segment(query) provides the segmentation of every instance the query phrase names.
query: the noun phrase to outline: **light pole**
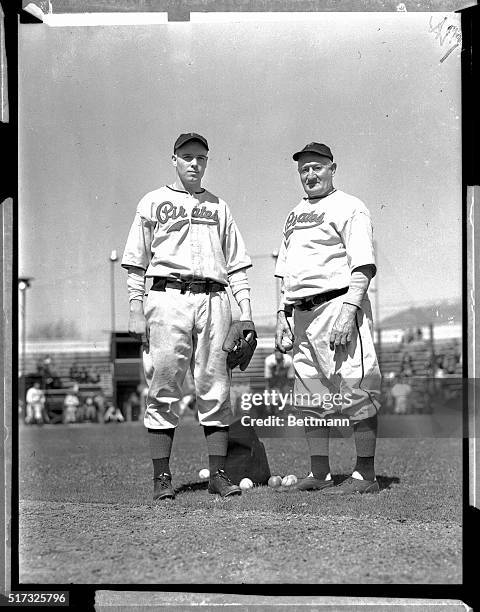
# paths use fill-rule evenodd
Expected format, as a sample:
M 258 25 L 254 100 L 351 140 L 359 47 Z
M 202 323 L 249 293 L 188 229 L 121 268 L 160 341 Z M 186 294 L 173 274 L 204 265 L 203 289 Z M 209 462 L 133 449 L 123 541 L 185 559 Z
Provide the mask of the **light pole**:
M 34 279 L 31 277 L 18 277 L 18 288 L 20 292 L 20 299 L 21 329 L 20 338 L 21 348 L 20 371 L 20 379 L 21 383 L 20 388 L 20 397 L 24 402 L 26 391 L 26 314 L 27 310 L 26 305 L 26 294 L 31 282 Z
M 116 317 L 115 308 L 115 264 L 118 260 L 117 250 L 112 250 L 109 258 L 111 264 L 110 268 L 111 272 L 110 283 L 111 294 L 110 298 L 111 320 L 111 363 L 112 385 L 112 398 L 114 406 L 116 406 L 117 395 L 116 390 L 116 384 L 114 378 L 114 366 L 116 354 L 116 328 L 115 321 Z

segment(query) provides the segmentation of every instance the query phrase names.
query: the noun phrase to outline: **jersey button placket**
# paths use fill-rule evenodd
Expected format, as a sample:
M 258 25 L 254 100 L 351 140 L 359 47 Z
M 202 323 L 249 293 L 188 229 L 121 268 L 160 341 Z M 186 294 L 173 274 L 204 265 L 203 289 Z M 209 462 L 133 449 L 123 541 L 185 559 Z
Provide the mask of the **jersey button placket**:
M 203 278 L 202 258 L 201 239 L 199 230 L 200 230 L 199 224 L 195 223 L 192 214 L 194 208 L 198 206 L 198 201 L 196 197 L 192 195 L 188 196 L 190 207 L 190 239 L 192 263 L 192 270 L 194 278 Z

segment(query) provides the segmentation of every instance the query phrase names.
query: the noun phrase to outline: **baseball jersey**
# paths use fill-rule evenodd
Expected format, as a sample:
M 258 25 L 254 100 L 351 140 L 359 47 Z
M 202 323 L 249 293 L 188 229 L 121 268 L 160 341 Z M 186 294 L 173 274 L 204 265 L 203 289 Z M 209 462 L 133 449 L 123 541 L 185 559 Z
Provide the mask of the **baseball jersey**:
M 141 268 L 146 271 L 146 277 L 155 276 L 188 279 L 210 279 L 228 285 L 228 274 L 252 266 L 251 261 L 247 254 L 243 240 L 226 203 L 221 199 L 204 189 L 193 195 L 169 186 L 164 186 L 145 195 L 138 204 L 134 220 L 129 233 L 121 265 L 126 268 L 133 266 Z
M 310 201 L 305 197 L 289 214 L 285 222 L 282 242 L 274 275 L 284 279 L 285 303 L 292 303 L 302 298 L 349 286 L 351 273 L 354 269 L 364 265 L 373 265 L 375 275 L 375 263 L 372 226 L 369 211 L 361 200 L 338 189 L 326 198 Z

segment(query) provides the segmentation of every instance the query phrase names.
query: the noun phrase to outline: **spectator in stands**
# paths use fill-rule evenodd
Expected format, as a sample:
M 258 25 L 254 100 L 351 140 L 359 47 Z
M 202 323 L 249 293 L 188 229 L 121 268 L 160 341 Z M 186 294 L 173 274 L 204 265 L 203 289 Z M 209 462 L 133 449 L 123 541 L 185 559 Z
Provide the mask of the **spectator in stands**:
M 43 424 L 44 420 L 43 415 L 44 417 L 45 394 L 41 387 L 39 382 L 35 382 L 32 387 L 29 388 L 26 394 L 26 413 L 25 424 Z
M 125 402 L 124 407 L 124 411 L 123 411 L 126 416 L 126 420 L 129 421 L 138 420 L 138 416 L 140 411 L 140 397 L 136 391 L 132 391 Z
M 407 379 L 401 375 L 397 377 L 395 384 L 391 387 L 391 394 L 394 400 L 394 414 L 407 414 L 409 411 L 409 399 L 412 392 L 412 388 Z
M 97 421 L 102 423 L 104 422 L 105 408 L 105 398 L 102 392 L 98 392 L 93 396 L 93 400 L 96 407 Z
M 87 371 L 87 382 L 91 384 L 95 384 L 99 383 L 100 379 L 100 377 L 93 367 Z
M 411 343 L 414 339 L 414 335 L 413 330 L 409 328 L 404 333 L 402 339 L 402 344 L 406 345 L 407 344 Z
M 82 384 L 87 384 L 88 382 L 88 372 L 86 367 L 84 366 L 82 366 L 79 371 L 78 382 L 80 382 Z
M 64 400 L 64 408 L 63 423 L 73 423 L 77 422 L 78 415 L 77 413 L 80 403 L 78 396 L 78 387 L 74 387 L 74 389 L 68 392 Z
M 264 373 L 266 390 L 271 391 L 276 391 L 282 394 L 288 394 L 292 389 L 294 381 L 294 375 L 293 360 L 290 355 L 281 353 L 277 348 L 273 353 L 267 356 L 264 363 Z M 274 413 L 276 407 L 268 404 L 265 408 L 267 413 Z
M 442 366 L 444 370 L 446 375 L 455 375 L 457 370 L 457 366 L 461 361 L 461 355 L 460 351 L 458 347 L 458 343 L 455 339 L 447 348 L 444 355 L 443 360 Z
M 137 391 L 140 398 L 140 407 L 139 420 L 143 420 L 144 415 L 146 407 L 147 398 L 148 392 L 148 388 L 146 384 L 144 383 L 140 383 L 137 388 Z
M 106 405 L 107 406 L 104 418 L 105 423 L 112 422 L 124 422 L 125 420 L 123 415 L 118 407 L 114 406 L 112 402 L 107 402 Z
M 87 396 L 85 399 L 83 409 L 83 417 L 85 421 L 96 422 L 97 418 L 97 410 L 92 396 Z
M 411 377 L 414 375 L 414 368 L 413 357 L 410 351 L 409 351 L 407 347 L 402 351 L 400 358 L 400 376 Z
M 79 366 L 77 361 L 75 361 L 70 368 L 69 373 L 70 379 L 78 382 L 79 378 L 80 372 Z
M 188 369 L 182 386 L 182 398 L 179 403 L 178 412 L 179 410 L 179 416 L 183 416 L 187 410 L 191 410 L 195 416 L 197 416 L 196 407 L 196 395 L 194 382 L 192 373 L 190 369 Z

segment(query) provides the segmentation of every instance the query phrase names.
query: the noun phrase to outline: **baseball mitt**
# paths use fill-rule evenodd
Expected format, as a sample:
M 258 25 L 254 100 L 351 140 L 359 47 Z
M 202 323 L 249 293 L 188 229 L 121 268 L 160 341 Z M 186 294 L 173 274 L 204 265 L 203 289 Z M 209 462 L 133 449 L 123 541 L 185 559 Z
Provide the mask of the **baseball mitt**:
M 234 321 L 231 325 L 222 347 L 224 351 L 228 352 L 227 360 L 227 364 L 230 369 L 233 369 L 239 365 L 241 371 L 245 370 L 250 362 L 257 345 L 257 335 L 253 321 Z

